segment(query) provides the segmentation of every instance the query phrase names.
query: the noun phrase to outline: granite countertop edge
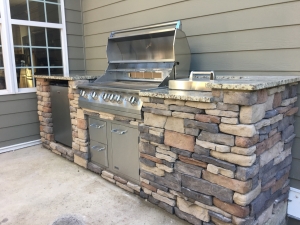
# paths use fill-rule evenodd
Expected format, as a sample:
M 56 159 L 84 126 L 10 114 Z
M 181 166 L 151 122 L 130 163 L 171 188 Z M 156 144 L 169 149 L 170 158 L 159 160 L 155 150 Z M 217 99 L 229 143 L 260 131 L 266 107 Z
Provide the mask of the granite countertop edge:
M 79 76 L 68 77 L 60 76 L 54 76 L 38 75 L 34 75 L 34 78 L 39 79 L 57 80 L 66 80 L 70 81 L 81 80 L 90 80 L 99 78 L 101 76 L 83 76 L 85 75 Z

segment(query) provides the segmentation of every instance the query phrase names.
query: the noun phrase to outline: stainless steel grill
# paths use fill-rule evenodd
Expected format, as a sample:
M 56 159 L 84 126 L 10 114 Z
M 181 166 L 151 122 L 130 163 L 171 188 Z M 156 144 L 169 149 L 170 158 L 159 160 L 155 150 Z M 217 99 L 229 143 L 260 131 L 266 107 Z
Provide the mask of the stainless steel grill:
M 169 80 L 184 78 L 188 77 L 191 56 L 187 39 L 184 32 L 181 29 L 181 21 L 172 22 L 137 28 L 112 32 L 108 38 L 107 51 L 108 65 L 105 74 L 92 83 L 85 85 L 79 85 L 80 90 L 79 107 L 86 108 L 106 112 L 118 115 L 122 115 L 134 118 L 142 118 L 141 111 L 143 102 L 139 99 L 138 94 L 141 90 L 153 89 L 154 88 L 168 86 Z

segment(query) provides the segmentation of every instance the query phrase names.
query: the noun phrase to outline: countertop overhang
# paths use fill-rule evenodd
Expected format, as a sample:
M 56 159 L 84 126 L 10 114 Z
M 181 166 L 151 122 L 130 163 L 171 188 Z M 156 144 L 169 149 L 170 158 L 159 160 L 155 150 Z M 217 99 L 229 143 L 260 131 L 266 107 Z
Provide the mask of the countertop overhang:
M 85 75 L 77 76 L 68 77 L 62 76 L 55 76 L 39 75 L 34 75 L 34 78 L 39 79 L 57 80 L 65 80 L 69 81 L 82 80 L 91 80 L 99 78 L 101 76 L 88 76 L 90 75 L 84 76 Z

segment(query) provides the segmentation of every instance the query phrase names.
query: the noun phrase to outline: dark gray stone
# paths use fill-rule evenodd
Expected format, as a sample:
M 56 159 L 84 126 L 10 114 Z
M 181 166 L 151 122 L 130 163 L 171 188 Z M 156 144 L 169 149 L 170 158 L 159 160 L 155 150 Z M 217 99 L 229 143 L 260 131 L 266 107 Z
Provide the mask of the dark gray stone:
M 182 174 L 175 171 L 172 173 L 167 173 L 165 174 L 165 178 L 170 181 L 174 181 L 174 182 L 176 181 L 181 184 L 181 178 Z
M 154 187 L 163 191 L 168 192 L 168 188 L 162 185 L 155 183 L 157 182 L 150 181 L 150 185 Z
M 74 155 L 74 153 L 72 149 L 67 147 L 65 147 L 59 144 L 57 144 L 56 150 L 62 153 L 63 154 L 67 155 L 71 157 L 75 156 Z
M 286 150 L 293 147 L 294 139 L 293 140 L 289 141 L 291 142 L 285 143 L 284 148 L 284 150 Z
M 140 176 L 145 179 L 151 181 L 155 181 L 155 179 L 154 175 L 144 171 L 140 170 Z
M 181 180 L 173 176 L 168 174 L 169 176 L 166 176 L 167 174 L 167 172 L 165 176 L 165 177 L 163 177 L 155 176 L 155 182 L 159 184 L 169 188 L 173 190 L 181 192 Z
M 259 174 L 258 174 L 252 178 L 252 190 L 254 190 L 259 184 Z
M 267 119 L 275 116 L 278 115 L 278 112 L 275 108 L 274 110 L 266 111 L 264 119 Z
M 150 167 L 156 167 L 156 163 L 152 161 L 145 158 L 139 158 L 140 162 Z
M 170 110 L 174 111 L 183 112 L 190 113 L 199 114 L 204 112 L 204 110 L 196 108 L 186 106 L 182 106 L 172 105 L 170 106 Z
M 151 103 L 164 104 L 164 99 L 162 98 L 150 98 L 150 101 Z
M 89 162 L 87 166 L 87 169 L 94 172 L 98 174 L 101 174 L 103 170 L 102 168 L 96 165 L 91 162 Z
M 175 164 L 175 168 L 174 166 L 175 171 L 179 172 L 180 173 L 185 174 L 196 177 L 200 178 L 201 176 L 201 172 L 203 168 L 189 164 L 180 161 L 176 161 Z
M 288 138 L 292 135 L 294 134 L 294 126 L 292 125 L 288 126 L 282 133 L 282 140 L 286 140 Z
M 182 186 L 201 193 L 208 195 L 212 195 L 218 198 L 222 201 L 230 203 L 234 202 L 233 201 L 233 191 L 226 188 L 209 182 L 201 179 L 185 175 L 182 175 Z
M 63 216 L 59 216 L 61 217 L 57 219 L 51 224 L 54 225 L 84 225 L 85 223 L 82 218 L 78 218 L 77 216 L 73 215 L 61 215 Z
M 202 225 L 202 221 L 191 215 L 184 212 L 183 212 L 176 207 L 175 208 L 175 214 L 180 218 L 187 221 L 192 224 L 195 225 Z
M 191 157 L 192 153 L 189 151 L 184 150 L 172 147 L 171 150 L 173 153 L 181 155 L 187 157 Z
M 203 225 L 215 225 L 215 223 L 211 222 L 203 222 Z
M 231 219 L 220 214 L 209 210 L 208 213 L 209 215 L 217 219 L 226 223 L 231 223 L 232 221 Z
M 201 202 L 207 205 L 212 205 L 212 196 L 210 196 L 197 192 L 191 190 L 187 188 L 182 187 L 182 192 L 186 197 L 194 200 L 197 201 Z
M 288 166 L 277 172 L 276 176 L 276 180 L 278 180 L 283 177 L 286 173 L 290 171 L 291 167 L 291 165 Z
M 261 134 L 263 135 L 259 135 L 259 143 L 269 138 L 269 135 L 267 134 Z
M 278 132 L 280 132 L 286 129 L 289 125 L 289 117 L 285 117 L 280 121 L 278 123 Z
M 140 137 L 151 142 L 154 142 L 159 144 L 163 144 L 164 142 L 164 137 L 160 137 L 152 134 L 146 133 L 142 133 L 141 132 Z
M 88 160 L 89 158 L 89 153 L 87 152 L 83 152 L 76 150 L 73 149 L 75 155 L 79 156 L 81 158 Z
M 205 131 L 202 131 L 198 137 L 199 140 L 216 143 L 218 144 L 230 146 L 234 146 L 234 136 L 232 135 L 230 135 L 219 133 L 216 134 Z
M 186 128 L 190 128 L 199 129 L 211 132 L 212 133 L 219 133 L 219 128 L 217 124 L 209 123 L 205 123 L 193 120 L 188 119 L 184 119 L 184 125 Z
M 153 108 L 143 107 L 142 110 L 144 112 L 151 113 L 151 109 Z
M 238 112 L 239 110 L 239 105 L 230 104 L 226 104 L 221 102 L 218 102 L 217 105 L 217 109 L 225 111 L 233 111 Z
M 288 191 L 287 193 L 285 193 L 281 195 L 274 201 L 274 205 L 273 210 L 277 210 L 276 209 L 278 206 L 280 202 L 285 201 L 288 199 L 289 195 Z
M 210 149 L 207 149 L 202 147 L 198 145 L 195 145 L 194 147 L 194 151 L 196 154 L 209 156 L 210 152 Z
M 151 113 L 159 115 L 167 116 L 171 116 L 172 114 L 172 112 L 168 110 L 165 110 L 152 108 L 151 111 Z
M 295 122 L 295 117 L 293 116 L 289 116 L 289 124 L 294 124 Z
M 296 97 L 298 93 L 298 85 L 297 85 L 290 86 L 291 90 L 290 88 L 289 97 L 291 98 Z
M 266 126 L 262 127 L 259 131 L 260 136 L 262 134 L 269 134 L 271 130 L 271 126 Z
M 171 168 L 174 168 L 174 163 L 173 162 L 169 162 L 165 160 L 162 160 L 164 165 L 165 165 Z
M 281 92 L 282 101 L 283 100 L 290 98 L 289 95 L 290 90 L 289 89 L 287 86 L 283 92 Z
M 156 148 L 155 146 L 150 144 L 151 143 L 144 142 L 140 142 L 139 145 L 140 152 L 146 153 L 146 154 L 150 155 L 155 156 L 156 152 Z
M 263 212 L 264 211 L 272 205 L 277 198 L 281 196 L 282 192 L 281 194 L 281 190 L 279 190 L 277 191 L 271 195 L 271 197 L 266 201 L 264 206 L 262 210 L 257 212 L 255 216 L 257 219 Z
M 279 123 L 280 122 L 277 122 L 273 124 L 272 123 L 271 128 L 272 130 L 278 127 Z
M 258 197 L 253 200 L 250 204 L 250 216 L 254 216 L 256 214 L 261 210 L 262 210 L 264 206 L 266 201 L 270 198 L 271 194 L 271 192 L 269 189 L 268 191 L 262 192 L 258 195 Z
M 149 126 L 143 125 L 139 125 L 138 128 L 139 132 L 142 133 L 149 133 Z
M 185 134 L 191 135 L 194 136 L 198 136 L 200 131 L 199 129 L 187 128 L 185 128 Z
M 193 158 L 197 160 L 212 164 L 223 168 L 226 169 L 230 170 L 234 172 L 236 171 L 236 166 L 233 164 L 226 162 L 223 161 L 215 158 L 204 155 L 201 155 L 194 153 L 192 154 L 192 158 Z
M 171 214 L 174 214 L 174 207 L 171 206 L 163 202 L 159 202 L 158 206 L 166 211 Z
M 145 199 L 148 199 L 149 195 L 147 194 L 142 190 L 141 189 L 139 196 L 140 194 L 140 198 L 141 197 Z
M 258 174 L 259 170 L 259 164 L 255 164 L 250 167 L 246 167 L 238 166 L 237 167 L 235 175 L 235 178 L 240 180 L 245 181 L 252 178 L 256 175 Z
M 149 194 L 148 201 L 156 205 L 158 205 L 160 201 L 154 198 L 150 195 Z

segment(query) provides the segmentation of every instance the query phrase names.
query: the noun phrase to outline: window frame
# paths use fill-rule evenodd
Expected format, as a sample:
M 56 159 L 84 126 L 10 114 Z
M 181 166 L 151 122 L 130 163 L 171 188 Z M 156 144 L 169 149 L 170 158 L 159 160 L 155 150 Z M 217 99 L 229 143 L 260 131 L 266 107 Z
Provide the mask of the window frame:
M 60 0 L 61 16 L 61 24 L 56 23 L 40 22 L 35 21 L 23 20 L 11 19 L 10 7 L 9 0 L 0 0 L 0 11 L 1 15 L 0 22 L 0 26 L 2 45 L 2 50 L 3 56 L 6 86 L 6 90 L 0 90 L 0 95 L 16 94 L 29 93 L 36 92 L 36 87 L 30 88 L 18 88 L 16 69 L 14 50 L 13 36 L 12 31 L 12 25 L 31 26 L 37 27 L 48 28 L 60 29 L 61 45 L 62 52 L 63 72 L 63 77 L 69 77 L 68 51 L 67 40 L 66 24 L 65 15 L 65 4 L 64 0 Z

